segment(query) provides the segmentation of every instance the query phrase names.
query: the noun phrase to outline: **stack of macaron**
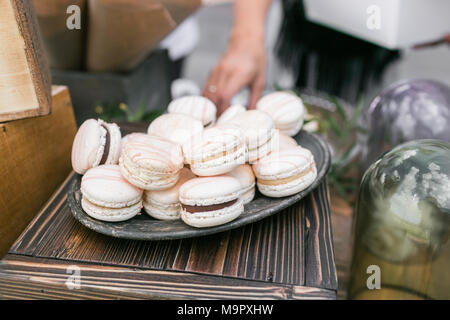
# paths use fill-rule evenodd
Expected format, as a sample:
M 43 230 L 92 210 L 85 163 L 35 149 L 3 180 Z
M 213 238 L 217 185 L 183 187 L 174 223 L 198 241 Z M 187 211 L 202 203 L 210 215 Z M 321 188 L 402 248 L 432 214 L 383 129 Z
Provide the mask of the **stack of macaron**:
M 154 120 L 149 126 L 147 133 L 133 133 L 122 137 L 118 125 L 94 119 L 86 120 L 79 129 L 75 138 L 72 151 L 72 165 L 74 170 L 83 176 L 81 180 L 82 206 L 86 213 L 96 219 L 113 222 L 127 220 L 141 213 L 141 209 L 154 219 L 171 221 L 182 220 L 188 225 L 199 228 L 216 226 L 237 219 L 244 211 L 244 206 L 254 200 L 256 187 L 263 194 L 269 197 L 283 197 L 297 193 L 308 187 L 317 178 L 314 158 L 310 151 L 299 146 L 291 136 L 297 134 L 303 123 L 303 106 L 301 99 L 289 93 L 282 92 L 264 96 L 258 103 L 257 110 L 249 110 L 239 105 L 232 106 L 217 119 L 216 106 L 207 98 L 200 96 L 188 96 L 173 100 L 168 107 L 168 112 Z

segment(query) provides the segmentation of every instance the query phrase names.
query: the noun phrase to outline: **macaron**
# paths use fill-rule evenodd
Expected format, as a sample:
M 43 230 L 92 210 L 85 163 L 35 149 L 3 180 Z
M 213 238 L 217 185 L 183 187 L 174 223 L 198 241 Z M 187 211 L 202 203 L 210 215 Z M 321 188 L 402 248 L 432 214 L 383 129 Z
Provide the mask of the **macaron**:
M 82 199 L 81 204 L 84 211 L 90 216 L 96 219 L 109 222 L 115 222 L 128 220 L 139 214 L 142 207 L 142 201 L 143 191 L 130 183 L 121 176 L 119 165 L 101 165 L 97 167 L 89 169 L 82 178 L 81 183 L 81 187 Z
M 299 132 L 303 125 L 304 119 L 305 109 L 301 98 L 292 93 L 280 91 L 263 96 L 257 103 L 256 108 L 269 114 L 273 119 L 275 123 L 275 127 L 280 130 L 280 132 L 289 136 L 294 136 Z
M 241 165 L 225 175 L 230 176 L 236 178 L 240 182 L 241 186 L 241 193 L 240 197 L 243 201 L 244 205 L 249 203 L 254 199 L 256 186 L 255 176 L 252 169 L 250 165 L 244 164 Z
M 189 180 L 182 185 L 179 191 L 179 198 L 181 205 L 181 219 L 188 225 L 199 228 L 221 225 L 229 222 L 240 216 L 244 211 L 243 201 L 239 198 L 241 193 L 241 185 L 237 179 L 227 176 L 217 176 L 213 177 L 200 177 Z
M 72 147 L 71 159 L 73 170 L 80 174 L 84 174 L 88 169 L 105 164 L 117 164 L 120 156 L 121 142 L 121 135 L 120 128 L 114 123 L 107 123 L 101 120 L 89 119 L 84 122 L 80 127 L 75 137 Z
M 279 148 L 280 150 L 287 149 L 298 146 L 298 145 L 297 141 L 293 138 L 282 133 L 280 133 L 279 136 Z
M 134 137 L 140 137 L 144 139 L 148 136 L 146 133 L 136 132 L 135 133 L 131 133 L 124 136 L 121 141 L 121 153 L 122 155 L 123 148 L 126 144 L 128 140 Z
M 187 181 L 196 177 L 189 169 L 183 168 L 180 173 L 180 177 L 178 181 L 174 186 L 170 188 L 165 190 L 153 191 L 145 191 L 144 196 L 144 200 L 143 204 L 145 212 L 152 217 L 159 220 L 176 220 L 180 218 L 180 210 L 181 208 L 179 200 L 179 190 L 182 185 Z
M 217 124 L 223 124 L 227 122 L 235 116 L 246 111 L 246 109 L 244 106 L 235 104 L 237 105 L 232 105 L 224 111 L 218 119 L 217 122 Z
M 248 150 L 248 162 L 252 163 L 265 156 L 272 151 L 275 146 L 272 139 L 276 133 L 273 120 L 267 113 L 257 110 L 248 110 L 233 117 L 228 123 L 237 125 L 243 132 Z
M 199 176 L 211 176 L 223 174 L 229 172 L 240 165 L 245 163 L 247 150 L 243 134 L 239 127 L 233 125 L 225 124 L 206 129 L 199 135 L 194 137 L 187 143 L 183 144 L 183 150 L 185 158 L 185 162 L 189 165 L 193 173 Z
M 123 147 L 123 151 L 119 161 L 120 168 L 122 174 L 129 182 L 138 187 L 145 190 L 161 190 L 169 188 L 176 184 L 178 180 L 180 171 L 183 167 L 184 159 L 181 148 L 178 144 L 161 137 L 150 135 L 145 136 L 135 136 L 130 138 Z
M 188 115 L 202 122 L 204 127 L 208 127 L 214 125 L 216 121 L 217 108 L 212 101 L 202 96 L 186 96 L 173 100 L 168 106 L 168 113 L 179 113 L 183 114 Z
M 257 187 L 261 193 L 269 197 L 282 197 L 292 195 L 305 189 L 313 183 L 317 176 L 317 172 L 314 158 L 311 152 L 307 149 L 298 146 L 274 152 L 253 164 L 253 170 L 257 179 Z
M 202 132 L 204 128 L 202 122 L 190 116 L 184 114 L 178 113 L 169 113 L 160 116 L 153 121 L 149 126 L 148 130 L 148 134 L 159 136 L 165 138 L 169 140 L 177 143 L 181 145 L 190 139 L 194 135 L 198 134 Z

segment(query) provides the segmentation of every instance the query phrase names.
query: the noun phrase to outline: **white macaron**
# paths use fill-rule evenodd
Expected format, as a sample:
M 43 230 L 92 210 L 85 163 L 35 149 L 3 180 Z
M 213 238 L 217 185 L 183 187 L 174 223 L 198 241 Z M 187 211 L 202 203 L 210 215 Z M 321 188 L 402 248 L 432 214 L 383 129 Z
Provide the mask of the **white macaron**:
M 161 137 L 150 135 L 144 136 L 140 135 L 129 138 L 122 149 L 122 153 L 119 162 L 122 175 L 132 184 L 144 190 L 161 190 L 169 188 L 176 184 L 178 180 L 180 171 L 183 167 L 184 163 L 184 159 L 181 148 L 177 143 L 171 141 Z
M 181 186 L 179 193 L 179 197 L 181 205 L 181 219 L 188 225 L 199 228 L 206 227 L 210 227 L 225 224 L 239 217 L 244 211 L 243 201 L 239 198 L 241 193 L 241 184 L 237 179 L 227 176 L 216 176 L 214 177 L 200 177 L 189 180 Z
M 143 191 L 131 184 L 121 176 L 119 165 L 101 165 L 91 169 L 86 172 L 82 179 L 81 184 L 82 201 L 81 202 L 83 210 L 90 216 L 96 219 L 104 221 L 113 222 L 124 221 L 132 218 L 138 214 L 142 207 L 142 199 Z
M 182 145 L 187 141 L 194 135 L 201 133 L 203 130 L 203 126 L 202 122 L 188 115 L 183 114 L 179 113 L 168 113 L 160 116 L 153 121 L 150 125 L 148 129 L 148 134 L 159 136 Z
M 74 171 L 80 174 L 84 174 L 88 169 L 105 164 L 117 164 L 120 156 L 121 144 L 121 135 L 120 128 L 114 123 L 107 123 L 102 120 L 88 119 L 80 127 L 75 137 L 72 148 L 71 160 Z
M 153 191 L 145 191 L 144 196 L 144 200 L 143 204 L 145 212 L 155 219 L 162 220 L 176 220 L 180 218 L 180 213 L 179 190 L 182 185 L 187 181 L 196 177 L 189 169 L 183 168 L 180 173 L 180 177 L 178 181 L 174 186 L 170 188 L 165 190 Z
M 179 113 L 183 114 L 188 115 L 202 122 L 204 127 L 208 127 L 214 125 L 216 120 L 217 109 L 213 102 L 207 98 L 202 96 L 186 96 L 173 100 L 168 106 L 168 113 Z
M 243 113 L 247 110 L 246 109 L 244 106 L 235 104 L 236 105 L 232 105 L 223 112 L 220 116 L 217 121 L 217 124 L 223 124 L 227 122 L 231 119 L 238 114 Z
M 314 158 L 311 152 L 307 149 L 298 146 L 274 152 L 260 160 L 253 165 L 253 170 L 257 178 L 257 185 L 260 192 L 269 197 L 282 197 L 292 195 L 305 189 L 311 185 L 315 180 L 317 176 L 317 172 Z
M 254 199 L 256 186 L 255 180 L 255 176 L 251 166 L 246 164 L 241 165 L 225 175 L 233 177 L 237 179 L 240 183 L 242 188 L 240 198 L 244 201 L 244 205 L 249 203 Z
M 280 91 L 263 96 L 257 103 L 256 108 L 267 113 L 274 119 L 275 127 L 280 130 L 280 132 L 290 136 L 295 136 L 302 128 L 304 120 L 305 109 L 301 98 L 292 93 Z
M 186 163 L 188 163 L 193 173 L 199 176 L 210 176 L 223 174 L 229 172 L 241 164 L 245 163 L 247 150 L 244 138 L 242 132 L 239 127 L 233 125 L 225 124 L 206 129 L 199 135 L 192 137 L 189 142 L 182 145 Z
M 235 116 L 226 123 L 238 125 L 243 132 L 246 142 L 248 150 L 248 162 L 252 163 L 265 156 L 275 148 L 273 138 L 276 133 L 273 120 L 267 113 L 257 110 L 248 110 Z

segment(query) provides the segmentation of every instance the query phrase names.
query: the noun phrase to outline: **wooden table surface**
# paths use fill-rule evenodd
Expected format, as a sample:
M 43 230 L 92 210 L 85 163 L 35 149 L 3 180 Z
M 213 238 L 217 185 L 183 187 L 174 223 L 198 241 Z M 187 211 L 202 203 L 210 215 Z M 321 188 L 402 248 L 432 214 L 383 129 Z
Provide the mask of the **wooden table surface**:
M 0 263 L 0 298 L 209 298 L 290 299 L 313 298 L 334 299 L 336 295 L 337 281 L 334 258 L 327 184 L 323 183 L 307 197 L 292 207 L 259 222 L 226 232 L 204 237 L 169 241 L 135 241 L 112 238 L 89 230 L 73 218 L 66 200 L 70 183 L 76 174 L 72 173 L 14 244 L 7 255 Z M 71 265 L 80 271 L 81 288 L 70 290 L 65 283 L 70 275 Z

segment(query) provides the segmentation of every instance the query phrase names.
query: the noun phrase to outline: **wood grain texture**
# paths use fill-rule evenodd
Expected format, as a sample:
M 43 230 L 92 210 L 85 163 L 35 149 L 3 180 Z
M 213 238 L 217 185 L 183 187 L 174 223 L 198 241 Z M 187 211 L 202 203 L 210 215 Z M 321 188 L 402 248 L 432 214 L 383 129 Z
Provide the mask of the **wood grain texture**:
M 76 125 L 69 93 L 66 87 L 53 87 L 53 114 L 38 118 L 17 120 L 0 125 L 0 256 L 1 258 L 27 225 L 71 171 L 71 164 L 70 159 L 72 143 L 76 133 Z
M 0 118 L 1 122 L 48 114 L 51 110 L 51 81 L 50 72 L 43 47 L 36 16 L 32 2 L 27 0 L 5 0 L 0 3 Z
M 327 183 L 323 182 L 303 200 L 277 214 L 247 226 L 208 236 L 188 239 L 159 241 L 139 241 L 119 239 L 96 233 L 84 227 L 73 218 L 67 202 L 67 193 L 76 174 L 72 173 L 55 193 L 11 248 L 8 255 L 0 264 L 0 291 L 4 298 L 22 297 L 37 298 L 198 298 L 300 299 L 332 299 L 336 297 L 337 284 L 331 233 Z M 67 278 L 66 269 L 70 265 L 80 266 L 85 283 L 80 290 L 71 291 L 65 287 L 64 282 Z

